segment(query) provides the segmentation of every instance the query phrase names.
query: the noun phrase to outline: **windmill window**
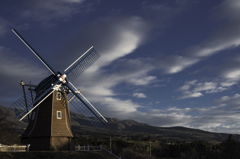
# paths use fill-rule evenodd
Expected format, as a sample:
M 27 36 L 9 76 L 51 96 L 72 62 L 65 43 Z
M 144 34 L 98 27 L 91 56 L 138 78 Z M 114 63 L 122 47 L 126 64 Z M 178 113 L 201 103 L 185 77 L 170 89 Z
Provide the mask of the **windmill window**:
M 35 113 L 37 112 L 33 111 L 32 115 L 32 119 L 33 121 L 35 117 Z
M 59 92 L 56 93 L 57 100 L 61 100 L 61 93 Z
M 61 111 L 57 111 L 57 119 L 62 119 L 62 115 Z

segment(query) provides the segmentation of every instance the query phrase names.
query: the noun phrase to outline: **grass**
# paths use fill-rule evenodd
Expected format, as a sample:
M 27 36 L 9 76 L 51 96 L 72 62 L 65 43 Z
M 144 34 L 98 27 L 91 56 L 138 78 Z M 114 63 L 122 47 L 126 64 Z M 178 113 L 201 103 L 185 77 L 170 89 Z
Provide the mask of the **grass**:
M 99 152 L 91 151 L 80 152 L 70 151 L 57 151 L 55 152 L 51 151 L 44 151 L 40 152 L 14 152 L 16 153 L 10 152 L 0 152 L 0 158 L 3 159 L 44 159 L 42 158 L 47 159 L 117 159 L 117 158 L 110 154 L 104 151 L 97 151 Z

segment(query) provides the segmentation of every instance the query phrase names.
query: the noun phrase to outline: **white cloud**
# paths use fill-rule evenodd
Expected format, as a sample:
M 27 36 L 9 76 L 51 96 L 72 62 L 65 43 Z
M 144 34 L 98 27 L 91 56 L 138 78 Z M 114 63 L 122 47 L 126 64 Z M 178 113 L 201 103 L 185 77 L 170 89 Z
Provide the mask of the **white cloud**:
M 156 81 L 156 77 L 152 76 L 147 76 L 148 72 L 152 70 L 152 67 L 147 64 L 145 64 L 139 59 L 132 60 L 122 59 L 115 63 L 115 66 L 111 72 L 105 72 L 105 70 L 91 71 L 86 70 L 77 81 L 76 81 L 78 87 L 81 88 L 82 92 L 83 92 L 92 96 L 112 96 L 116 95 L 112 90 L 113 87 L 122 83 L 125 83 L 137 86 L 144 86 L 152 83 Z
M 181 99 L 191 98 L 200 97 L 204 95 L 200 92 L 193 92 L 187 91 L 182 93 L 184 94 L 178 98 Z
M 189 90 L 189 88 L 192 86 L 188 85 L 183 85 L 183 86 L 178 89 L 178 90 L 182 91 Z
M 137 98 L 146 98 L 147 96 L 143 93 L 134 93 L 133 96 Z
M 213 33 L 211 37 L 207 39 L 200 44 L 187 49 L 188 55 L 191 55 L 191 57 L 185 56 L 186 57 L 174 55 L 166 57 L 162 60 L 159 60 L 156 65 L 159 69 L 163 70 L 164 73 L 171 74 L 177 73 L 195 64 L 201 60 L 201 57 L 206 57 L 214 54 L 220 51 L 225 49 L 239 46 L 240 42 L 240 30 L 239 32 L 240 23 L 239 18 L 236 18 L 237 12 L 240 8 L 239 3 L 235 0 L 228 1 L 226 0 L 214 9 L 215 13 L 219 13 L 222 15 L 218 17 L 227 19 L 226 23 L 220 27 L 218 30 Z M 151 10 L 156 11 L 168 12 L 169 6 L 159 5 L 151 6 L 153 5 L 148 5 L 144 4 L 147 8 Z M 240 74 L 238 70 L 236 70 L 226 75 L 230 78 L 238 78 Z M 217 87 L 220 88 L 213 91 L 209 91 L 209 93 L 217 92 L 225 90 L 226 88 Z
M 64 58 L 66 52 L 69 52 L 69 59 L 69 64 L 77 58 L 79 57 L 79 51 L 81 51 L 84 46 L 90 46 L 94 45 L 94 46 L 101 56 L 90 68 L 85 71 L 89 72 L 93 72 L 97 71 L 100 67 L 106 66 L 110 64 L 116 60 L 132 53 L 145 41 L 147 32 L 149 31 L 148 23 L 145 22 L 143 18 L 135 16 L 130 17 L 111 17 L 101 18 L 90 24 L 84 28 L 82 28 L 76 32 L 74 37 L 73 37 L 63 46 L 59 49 L 58 53 L 61 58 Z
M 199 97 L 203 96 L 203 93 L 216 93 L 224 91 L 230 89 L 236 82 L 231 80 L 221 79 L 220 82 L 211 82 L 197 83 L 197 80 L 187 81 L 186 81 L 184 85 L 178 88 L 176 91 L 180 91 L 182 94 L 183 95 L 179 96 L 179 99 L 191 98 L 195 97 Z
M 176 91 L 178 91 L 182 92 L 182 95 L 179 97 L 177 98 L 182 99 L 191 98 L 200 97 L 204 95 L 200 92 L 199 91 L 200 86 L 197 90 L 195 90 L 191 87 L 196 87 L 197 84 L 198 86 L 197 81 L 198 80 L 193 80 L 191 81 L 186 81 L 184 85 L 178 88 Z
M 234 79 L 239 79 L 240 77 L 240 71 L 238 68 L 237 70 L 233 70 L 228 72 L 225 74 L 225 78 Z
M 204 84 L 202 83 L 198 83 L 193 91 L 196 92 L 204 91 L 213 90 L 217 87 L 217 83 L 211 82 L 205 82 Z
M 136 48 L 140 46 L 145 39 L 145 35 L 148 30 L 148 27 L 144 20 L 140 17 L 135 16 L 124 19 L 120 18 L 121 19 L 116 19 L 108 18 L 110 19 L 105 19 L 101 22 L 106 23 L 112 23 L 107 25 L 112 25 L 110 29 L 106 28 L 108 33 L 111 29 L 111 31 L 114 35 L 114 39 L 113 41 L 117 40 L 116 42 L 112 44 L 108 42 L 105 38 L 106 43 L 108 43 L 107 47 L 104 48 L 104 50 L 99 50 L 104 54 L 101 54 L 101 58 L 98 59 L 95 64 L 95 67 L 91 67 L 90 69 L 97 69 L 97 68 L 105 66 L 109 64 L 115 60 L 134 52 Z M 97 48 L 101 48 L 107 44 L 104 44 L 101 46 L 96 46 Z M 111 40 L 112 37 L 109 37 L 109 41 L 110 40 Z M 95 39 L 96 35 L 94 35 Z M 102 39 L 98 39 L 101 40 L 102 42 Z
M 195 80 L 185 82 L 185 84 L 189 85 L 193 85 L 197 83 L 198 80 L 195 79 Z
M 239 29 L 240 25 L 239 15 L 237 13 L 240 8 L 239 1 L 235 0 L 225 0 L 220 4 L 213 10 L 218 17 L 218 18 L 226 20 L 224 25 L 220 25 L 222 26 L 214 32 L 211 37 L 202 42 L 201 44 L 196 46 L 189 49 L 190 54 L 191 54 L 198 57 L 204 57 L 212 55 L 222 50 L 224 50 L 228 48 L 235 47 L 239 46 L 240 42 L 240 33 Z
M 144 76 L 137 77 L 135 76 L 131 78 L 126 82 L 128 82 L 135 85 L 146 85 L 155 81 L 153 80 L 155 80 L 158 78 L 155 76 L 148 76 L 142 77 Z
M 239 62 L 239 58 L 240 57 L 236 56 L 228 62 L 220 68 L 220 73 L 222 78 L 224 78 L 224 79 L 220 84 L 222 87 L 229 88 L 234 85 L 238 83 L 240 80 L 240 73 L 239 69 L 240 71 Z
M 95 98 L 91 98 L 91 100 L 94 104 L 94 105 L 101 114 L 106 117 L 118 117 L 121 119 L 131 119 L 131 116 L 134 114 L 138 113 L 137 107 L 138 108 L 143 107 L 138 104 L 133 102 L 130 100 L 122 100 L 110 97 L 103 97 L 99 98 L 97 97 L 93 97 Z
M 198 59 L 194 58 L 185 57 L 181 56 L 179 56 L 175 55 L 177 56 L 169 56 L 165 58 L 162 60 L 160 60 L 158 64 L 158 68 L 163 70 L 165 73 L 170 74 L 177 73 L 190 66 L 196 63 L 197 61 L 198 63 Z
M 224 87 L 230 87 L 238 83 L 234 82 L 236 81 L 223 81 L 225 82 L 221 82 L 220 85 Z
M 220 106 L 224 106 L 228 105 L 240 108 L 240 96 L 239 94 L 235 94 L 233 97 L 225 96 L 224 96 L 219 99 L 214 100 L 214 103 Z

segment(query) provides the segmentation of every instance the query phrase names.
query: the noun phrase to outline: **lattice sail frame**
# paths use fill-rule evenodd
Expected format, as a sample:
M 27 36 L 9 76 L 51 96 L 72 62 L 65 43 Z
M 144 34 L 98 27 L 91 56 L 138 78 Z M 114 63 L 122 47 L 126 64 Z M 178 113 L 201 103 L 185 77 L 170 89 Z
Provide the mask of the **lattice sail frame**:
M 46 63 L 42 57 L 38 54 L 36 50 L 31 47 L 29 43 L 23 38 L 17 30 L 13 29 L 13 31 L 20 40 L 31 50 L 44 65 L 48 68 L 52 75 L 42 80 L 32 93 L 34 94 L 32 98 L 31 96 L 30 92 L 26 94 L 26 104 L 24 96 L 22 97 L 10 106 L 9 109 L 15 116 L 21 120 L 29 114 L 43 101 L 55 91 L 56 86 L 58 90 L 60 87 L 66 92 L 70 90 L 71 94 L 70 92 L 67 97 L 71 97 L 76 96 L 70 101 L 70 105 L 73 105 L 77 111 L 83 115 L 96 127 L 100 127 L 106 123 L 107 121 L 97 110 L 82 94 L 76 93 L 78 91 L 70 81 L 76 79 L 80 75 L 91 65 L 97 60 L 100 56 L 93 47 L 89 49 L 65 70 L 66 74 L 62 75 L 59 74 L 50 67 L 50 65 Z M 33 97 L 34 101 L 32 102 Z
M 95 50 L 93 46 L 89 49 L 81 56 L 66 69 L 65 70 L 64 72 L 66 73 L 67 77 L 68 80 L 72 81 L 76 79 L 78 77 L 89 67 L 97 60 L 100 56 L 96 50 Z

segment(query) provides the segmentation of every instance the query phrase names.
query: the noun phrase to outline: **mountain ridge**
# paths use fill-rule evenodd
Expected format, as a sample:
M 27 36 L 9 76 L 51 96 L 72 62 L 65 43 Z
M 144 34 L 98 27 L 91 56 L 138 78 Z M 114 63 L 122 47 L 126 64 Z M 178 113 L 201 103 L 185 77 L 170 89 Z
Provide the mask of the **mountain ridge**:
M 228 134 L 224 133 L 209 132 L 203 130 L 184 127 L 179 126 L 171 127 L 160 127 L 154 126 L 144 123 L 139 122 L 132 120 L 121 120 L 117 118 L 106 118 L 108 122 L 102 129 L 98 129 L 91 125 L 83 115 L 74 112 L 70 112 L 71 120 L 71 124 L 72 128 L 75 133 L 80 135 L 82 134 L 86 134 L 86 132 L 118 135 L 127 137 L 131 136 L 144 138 L 149 137 L 153 138 L 157 140 L 184 140 L 188 141 L 197 140 L 205 140 L 224 141 L 228 136 Z M 17 129 L 19 133 L 22 133 L 27 126 L 27 119 L 20 121 L 11 114 L 6 107 L 0 105 L 0 114 L 6 114 L 7 116 L 5 120 L 13 124 L 13 126 Z M 234 135 L 239 137 L 240 135 Z

